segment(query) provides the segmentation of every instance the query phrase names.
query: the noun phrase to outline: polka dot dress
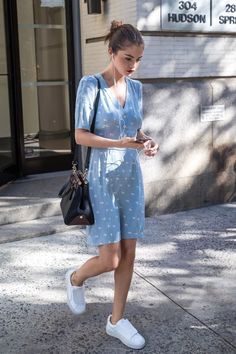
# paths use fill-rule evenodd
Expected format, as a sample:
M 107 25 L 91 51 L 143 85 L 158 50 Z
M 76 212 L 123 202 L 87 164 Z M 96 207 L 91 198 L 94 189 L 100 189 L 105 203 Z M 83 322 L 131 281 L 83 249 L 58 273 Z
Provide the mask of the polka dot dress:
M 143 183 L 138 152 L 136 149 L 124 148 L 92 148 L 90 162 L 88 177 L 90 189 L 90 196 L 94 213 L 95 221 L 94 225 L 86 226 L 88 237 L 88 243 L 96 246 L 118 242 L 122 239 L 138 238 L 143 237 L 144 225 L 144 200 Z M 126 77 L 126 100 L 123 108 L 115 96 L 110 90 L 106 82 L 101 74 L 96 74 L 101 86 L 94 133 L 105 138 L 114 139 L 119 139 L 126 136 L 135 137 L 137 130 L 141 128 L 142 120 L 142 88 L 140 82 Z M 80 82 L 77 93 L 75 115 L 75 128 L 80 128 L 89 130 L 94 114 L 94 103 L 97 92 L 97 79 L 93 76 L 84 76 Z

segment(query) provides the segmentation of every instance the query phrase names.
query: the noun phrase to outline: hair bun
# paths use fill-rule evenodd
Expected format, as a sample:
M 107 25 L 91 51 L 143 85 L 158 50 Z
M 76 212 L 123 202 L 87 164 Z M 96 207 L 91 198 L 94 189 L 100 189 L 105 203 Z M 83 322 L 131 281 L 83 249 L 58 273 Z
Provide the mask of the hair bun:
M 133 44 L 137 46 L 138 46 L 142 45 L 144 48 L 144 42 L 141 34 L 139 30 L 133 26 L 134 25 L 123 23 L 122 21 L 112 20 L 109 32 L 105 35 L 104 40 L 105 43 L 108 42 L 108 48 L 111 48 L 113 53 L 116 53 L 123 48 Z
M 110 31 L 111 33 L 115 31 L 124 24 L 123 23 L 122 21 L 113 20 L 111 23 Z

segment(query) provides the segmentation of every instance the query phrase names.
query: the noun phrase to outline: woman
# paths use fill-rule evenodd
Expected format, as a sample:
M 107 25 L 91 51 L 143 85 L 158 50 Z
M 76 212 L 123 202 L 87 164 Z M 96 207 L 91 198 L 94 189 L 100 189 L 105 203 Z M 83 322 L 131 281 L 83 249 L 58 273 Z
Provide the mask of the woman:
M 154 156 L 158 149 L 158 145 L 140 130 L 142 122 L 142 99 L 141 82 L 129 78 L 137 69 L 144 52 L 144 43 L 140 32 L 131 25 L 113 21 L 110 30 L 105 39 L 108 43 L 108 51 L 111 61 L 103 72 L 95 76 L 86 76 L 81 79 L 77 93 L 75 119 L 75 139 L 78 144 L 92 147 L 88 177 L 90 188 L 90 195 L 94 213 L 95 221 L 94 225 L 87 227 L 88 239 L 89 244 L 98 246 L 98 255 L 88 260 L 78 269 L 69 270 L 66 276 L 68 305 L 73 313 L 79 314 L 85 311 L 86 305 L 84 294 L 84 282 L 89 278 L 110 271 L 114 271 L 114 300 L 112 313 L 108 318 L 106 328 L 107 334 L 118 338 L 127 346 L 134 349 L 141 349 L 145 344 L 145 340 L 127 319 L 123 318 L 126 301 L 132 277 L 135 256 L 136 240 L 143 237 L 144 225 L 144 200 L 142 176 L 139 161 L 138 150 L 143 149 L 146 156 Z M 97 78 L 100 82 L 101 87 L 94 134 L 89 132 L 94 110 L 94 104 L 97 92 Z

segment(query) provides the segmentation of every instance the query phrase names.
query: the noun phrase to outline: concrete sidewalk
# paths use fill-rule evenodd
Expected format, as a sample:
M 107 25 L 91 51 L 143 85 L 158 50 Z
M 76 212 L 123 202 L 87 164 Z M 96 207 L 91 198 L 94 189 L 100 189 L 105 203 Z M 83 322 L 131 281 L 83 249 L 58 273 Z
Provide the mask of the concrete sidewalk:
M 146 236 L 138 245 L 134 276 L 126 311 L 127 316 L 146 338 L 147 342 L 146 347 L 139 352 L 150 354 L 215 354 L 236 353 L 236 208 L 236 204 L 225 204 L 168 215 L 164 215 L 146 219 Z M 113 273 L 105 274 L 87 281 L 86 295 L 88 304 L 87 312 L 79 317 L 71 314 L 65 302 L 66 298 L 64 276 L 67 269 L 80 264 L 96 253 L 96 249 L 88 248 L 83 230 L 68 227 L 65 232 L 18 241 L 8 242 L 0 245 L 1 278 L 0 289 L 0 354 L 33 354 L 58 353 L 62 354 L 91 353 L 121 354 L 137 352 L 127 348 L 117 340 L 107 336 L 105 332 L 106 319 L 111 310 L 112 302 Z

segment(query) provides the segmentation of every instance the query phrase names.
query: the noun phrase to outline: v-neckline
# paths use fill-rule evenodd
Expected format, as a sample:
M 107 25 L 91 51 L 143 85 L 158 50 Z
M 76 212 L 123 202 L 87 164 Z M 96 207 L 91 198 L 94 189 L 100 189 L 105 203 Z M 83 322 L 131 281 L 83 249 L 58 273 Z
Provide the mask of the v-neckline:
M 125 76 L 126 87 L 126 91 L 124 105 L 122 106 L 120 102 L 116 96 L 111 92 L 110 88 L 107 83 L 105 79 L 101 73 L 99 73 L 99 75 L 102 79 L 105 85 L 105 87 L 107 90 L 108 94 L 114 103 L 118 104 L 120 109 L 125 110 L 127 104 L 128 94 L 128 81 L 126 77 Z

